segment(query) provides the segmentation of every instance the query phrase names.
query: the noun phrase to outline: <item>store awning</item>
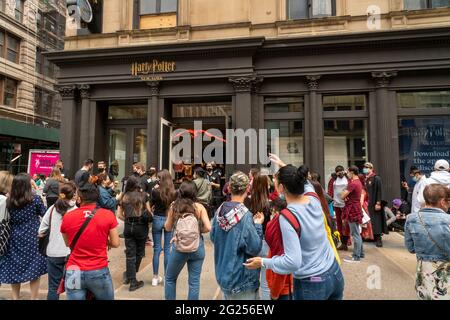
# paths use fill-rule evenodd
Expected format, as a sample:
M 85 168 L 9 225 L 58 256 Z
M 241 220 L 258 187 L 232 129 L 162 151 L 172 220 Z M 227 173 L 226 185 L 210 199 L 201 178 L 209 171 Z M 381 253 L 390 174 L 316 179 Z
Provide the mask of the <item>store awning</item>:
M 5 135 L 30 139 L 54 142 L 59 142 L 59 129 L 51 128 L 47 128 L 40 126 L 20 122 L 7 119 L 0 119 L 0 135 Z

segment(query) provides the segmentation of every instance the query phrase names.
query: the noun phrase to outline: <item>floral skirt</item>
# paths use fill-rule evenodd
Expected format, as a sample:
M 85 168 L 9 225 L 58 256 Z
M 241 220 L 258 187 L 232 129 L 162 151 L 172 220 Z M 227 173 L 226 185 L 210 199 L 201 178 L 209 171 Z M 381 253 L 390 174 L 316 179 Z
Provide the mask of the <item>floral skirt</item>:
M 416 283 L 416 291 L 420 300 L 450 300 L 450 262 L 439 262 L 441 261 L 433 262 L 421 261 L 419 260 L 417 264 Z

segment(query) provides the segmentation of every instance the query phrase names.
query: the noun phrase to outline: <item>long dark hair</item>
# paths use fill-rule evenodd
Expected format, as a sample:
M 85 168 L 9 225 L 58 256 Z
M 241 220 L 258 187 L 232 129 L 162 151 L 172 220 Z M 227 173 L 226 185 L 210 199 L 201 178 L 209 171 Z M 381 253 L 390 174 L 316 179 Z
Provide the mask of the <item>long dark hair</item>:
M 278 171 L 277 178 L 280 184 L 282 184 L 288 193 L 295 196 L 299 196 L 303 194 L 307 180 L 309 169 L 307 166 L 303 165 L 297 169 L 294 165 L 288 165 L 283 167 Z
M 266 214 L 270 210 L 269 201 L 269 185 L 268 176 L 262 175 L 255 176 L 253 181 L 251 194 L 250 205 L 250 211 L 254 214 L 259 213 L 257 212 L 262 212 Z
M 195 204 L 196 200 L 197 188 L 194 182 L 189 180 L 183 181 L 178 190 L 178 196 L 176 200 L 172 203 L 173 219 L 174 221 L 178 220 L 181 215 L 187 213 L 191 213 L 196 214 L 196 209 Z
M 60 196 L 56 202 L 54 207 L 56 208 L 57 212 L 64 216 L 71 207 L 69 203 L 73 198 L 76 192 L 76 186 L 74 182 L 68 182 L 63 184 L 61 184 L 59 192 Z M 61 195 L 64 195 L 64 198 L 61 198 Z
M 26 173 L 20 173 L 14 177 L 11 187 L 10 195 L 7 201 L 7 206 L 8 210 L 20 209 L 24 207 L 33 201 L 33 197 L 31 183 L 31 176 Z
M 316 192 L 320 199 L 322 209 L 328 221 L 328 224 L 331 225 L 332 221 L 333 221 L 329 210 L 328 204 L 326 199 L 321 185 L 319 182 L 311 180 L 310 182 L 313 186 Z
M 172 177 L 168 170 L 164 169 L 164 170 L 160 171 L 157 176 L 159 180 L 159 188 L 158 188 L 162 202 L 165 204 L 165 205 L 167 209 L 174 200 L 175 200 L 176 194 L 175 188 L 173 182 Z
M 138 217 L 143 214 L 143 209 L 145 200 L 145 196 L 143 192 L 141 192 L 141 188 L 140 179 L 134 176 L 130 176 L 127 181 L 125 188 L 123 197 L 122 202 L 130 205 L 134 210 L 134 216 Z

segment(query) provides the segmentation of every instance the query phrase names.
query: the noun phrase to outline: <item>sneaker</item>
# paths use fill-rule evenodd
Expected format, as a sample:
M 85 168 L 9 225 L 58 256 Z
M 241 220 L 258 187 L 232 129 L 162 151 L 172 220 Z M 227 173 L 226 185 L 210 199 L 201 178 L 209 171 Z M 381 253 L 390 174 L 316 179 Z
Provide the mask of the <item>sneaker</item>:
M 132 280 L 130 283 L 129 291 L 131 292 L 143 287 L 144 286 L 144 282 L 142 281 Z
M 126 273 L 125 271 L 123 274 L 123 284 L 126 285 L 130 284 L 130 280 L 127 278 Z
M 376 247 L 383 247 L 382 239 L 380 238 L 379 237 L 376 241 Z
M 343 244 L 341 244 L 337 249 L 337 250 L 342 251 L 348 251 L 348 246 Z
M 152 286 L 156 287 L 157 286 L 162 283 L 163 279 L 161 276 L 157 276 L 159 277 L 153 277 L 152 282 Z
M 359 263 L 361 262 L 360 259 L 356 259 L 352 257 L 353 258 L 344 258 L 343 260 L 348 263 Z

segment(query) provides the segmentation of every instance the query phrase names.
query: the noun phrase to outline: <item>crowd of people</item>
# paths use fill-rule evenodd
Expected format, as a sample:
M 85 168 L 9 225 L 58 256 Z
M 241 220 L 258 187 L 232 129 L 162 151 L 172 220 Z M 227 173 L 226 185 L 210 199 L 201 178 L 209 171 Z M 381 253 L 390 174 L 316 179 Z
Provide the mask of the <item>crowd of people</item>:
M 70 180 L 65 173 L 63 163 L 59 160 L 48 178 L 23 173 L 13 176 L 8 172 L 0 172 L 0 284 L 12 284 L 12 299 L 19 299 L 21 285 L 30 282 L 32 299 L 38 299 L 41 276 L 48 274 L 48 300 L 57 300 L 64 291 L 69 300 L 114 300 L 114 288 L 108 264 L 108 251 L 120 246 L 120 238 L 124 239 L 126 260 L 124 264 L 123 283 L 132 291 L 142 288 L 145 282 L 137 278 L 148 244 L 153 246 L 153 271 L 152 286 L 164 285 L 166 300 L 176 300 L 177 278 L 187 264 L 189 289 L 188 300 L 199 300 L 202 269 L 205 258 L 205 236 L 208 232 L 214 248 L 214 263 L 216 279 L 226 300 L 343 300 L 345 282 L 341 268 L 342 263 L 338 251 L 348 251 L 352 245 L 352 254 L 343 258 L 343 263 L 358 263 L 365 258 L 364 241 L 373 241 L 378 248 L 383 246 L 382 235 L 389 233 L 388 226 L 404 229 L 406 249 L 417 255 L 418 263 L 416 289 L 421 299 L 448 299 L 450 295 L 449 281 L 450 223 L 450 182 L 449 163 L 443 159 L 437 162 L 429 179 L 417 169 L 411 171 L 411 182 L 402 185 L 410 193 L 411 210 L 405 209 L 405 201 L 396 198 L 389 207 L 382 192 L 382 180 L 369 161 L 362 168 L 337 166 L 325 191 L 320 182 L 320 176 L 304 165 L 297 167 L 284 163 L 277 155 L 270 155 L 271 162 L 280 169 L 272 177 L 255 167 L 248 173 L 237 171 L 225 179 L 223 171 L 213 163 L 190 168 L 192 175 L 173 177 L 167 169 L 146 168 L 142 163 L 133 163 L 132 174 L 118 182 L 118 166 L 113 163 L 109 171 L 104 161 L 97 162 L 97 173 L 93 175 L 94 161 L 89 158 Z M 119 220 L 123 221 L 123 233 L 119 232 Z M 159 265 L 163 253 L 163 266 Z

